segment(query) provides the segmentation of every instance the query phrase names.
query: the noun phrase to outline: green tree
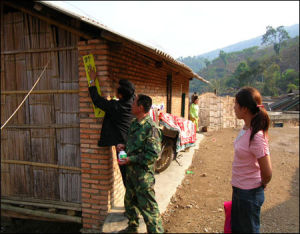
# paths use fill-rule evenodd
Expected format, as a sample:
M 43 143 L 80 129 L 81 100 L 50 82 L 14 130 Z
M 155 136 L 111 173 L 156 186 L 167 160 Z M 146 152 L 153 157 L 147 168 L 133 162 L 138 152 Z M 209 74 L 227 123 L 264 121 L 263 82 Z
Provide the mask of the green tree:
M 231 77 L 227 77 L 225 83 L 226 86 L 228 90 L 237 90 L 239 87 L 239 81 L 233 76 L 229 76 Z
M 292 83 L 288 84 L 287 91 L 288 92 L 290 92 L 294 90 L 298 90 L 299 88 L 300 87 L 294 84 L 290 84 Z
M 204 63 L 205 61 L 206 68 L 212 63 L 206 58 L 205 57 Z
M 264 66 L 260 61 L 249 58 L 248 60 L 247 58 L 247 62 L 249 69 L 249 75 L 248 79 L 249 85 L 253 85 L 258 79 L 264 70 Z
M 258 49 L 259 47 L 258 46 L 254 46 L 254 47 L 247 48 L 242 50 L 242 51 L 246 57 L 248 57 L 253 56 Z
M 278 54 L 279 56 L 280 49 L 286 44 L 286 40 L 290 38 L 289 34 L 288 33 L 284 28 L 283 26 L 280 26 L 275 29 L 271 26 L 267 26 L 266 29 L 266 33 L 263 35 L 262 40 L 262 45 L 266 44 L 267 45 L 273 45 L 274 50 L 277 56 Z
M 274 63 L 272 64 L 264 70 L 263 74 L 264 78 L 263 95 L 268 96 L 278 96 L 278 89 L 276 86 L 276 84 L 280 78 L 280 67 L 278 64 Z
M 292 88 L 290 87 L 295 87 L 292 89 L 298 89 L 299 87 L 299 72 L 298 72 L 293 69 L 286 69 L 282 74 L 281 78 L 278 80 L 277 85 L 283 93 L 287 92 Z
M 261 81 L 262 74 L 264 70 L 264 66 L 260 61 L 249 58 L 246 60 L 248 61 L 244 61 L 239 64 L 236 69 L 234 73 L 234 77 L 238 80 L 238 86 L 241 87 L 248 85 L 252 86 L 257 82 Z M 234 81 L 229 81 L 225 84 L 228 84 L 228 82 L 231 82 L 231 84 L 236 84 L 232 82 Z
M 219 55 L 219 56 L 223 62 L 225 67 L 226 67 L 227 63 L 227 54 L 222 50 L 220 50 Z
M 209 91 L 212 92 L 216 92 L 217 95 L 222 93 L 225 89 L 224 84 L 222 81 L 223 80 L 217 79 L 212 79 L 211 81 L 210 79 Z
M 250 76 L 250 69 L 247 63 L 247 62 L 244 61 L 239 64 L 234 73 L 234 75 L 238 81 L 238 86 L 241 87 L 245 86 L 245 85 L 249 84 L 249 80 L 248 79 Z

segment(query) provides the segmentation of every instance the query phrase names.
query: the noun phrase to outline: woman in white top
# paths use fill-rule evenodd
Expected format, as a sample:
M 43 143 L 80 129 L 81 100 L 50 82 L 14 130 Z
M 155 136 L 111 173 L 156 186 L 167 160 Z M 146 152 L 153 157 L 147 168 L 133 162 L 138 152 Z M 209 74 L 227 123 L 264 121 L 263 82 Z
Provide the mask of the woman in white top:
M 233 190 L 232 196 L 231 227 L 233 233 L 259 233 L 260 223 L 260 213 L 261 207 L 264 201 L 264 191 L 272 176 L 272 169 L 269 150 L 268 137 L 267 136 L 270 120 L 268 115 L 262 104 L 262 99 L 260 93 L 255 88 L 249 87 L 243 87 L 236 95 L 234 110 L 238 119 L 243 119 L 245 124 L 243 128 L 240 132 L 234 143 L 234 160 L 232 166 L 232 180 L 231 182 Z

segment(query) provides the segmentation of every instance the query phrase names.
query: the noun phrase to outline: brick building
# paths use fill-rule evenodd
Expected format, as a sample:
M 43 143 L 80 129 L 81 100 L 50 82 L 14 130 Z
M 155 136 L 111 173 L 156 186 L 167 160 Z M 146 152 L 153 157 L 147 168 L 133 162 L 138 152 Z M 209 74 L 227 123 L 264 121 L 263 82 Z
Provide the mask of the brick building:
M 28 1 L 1 1 L 1 124 L 9 118 L 45 68 L 46 72 L 35 89 L 19 111 L 1 132 L 1 187 L 2 201 L 1 214 L 12 217 L 67 221 L 82 223 L 84 231 L 98 231 L 112 206 L 121 199 L 123 190 L 120 173 L 117 168 L 115 147 L 98 147 L 97 142 L 101 129 L 103 118 L 95 118 L 91 100 L 88 91 L 88 85 L 82 57 L 90 53 L 94 55 L 97 72 L 99 78 L 102 94 L 109 97 L 114 95 L 118 79 L 127 79 L 135 83 L 136 93 L 143 93 L 152 97 L 154 104 L 164 104 L 167 112 L 188 118 L 188 106 L 189 80 L 195 78 L 207 82 L 185 65 L 163 52 L 121 35 L 94 21 L 74 14 L 47 3 Z

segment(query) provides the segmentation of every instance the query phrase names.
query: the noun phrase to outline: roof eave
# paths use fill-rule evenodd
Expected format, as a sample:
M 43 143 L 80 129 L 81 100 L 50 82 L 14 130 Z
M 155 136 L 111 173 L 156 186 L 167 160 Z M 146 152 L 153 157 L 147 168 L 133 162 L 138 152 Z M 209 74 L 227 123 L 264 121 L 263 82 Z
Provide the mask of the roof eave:
M 106 26 L 98 22 L 88 18 L 61 8 L 62 7 L 55 6 L 54 4 L 47 2 L 40 1 L 39 3 L 41 3 L 47 6 L 70 16 L 78 19 L 108 32 L 131 42 L 143 48 L 152 53 L 157 55 L 163 59 L 169 61 L 175 65 L 176 65 L 180 68 L 179 69 L 187 73 L 192 77 L 190 78 L 195 78 L 205 83 L 209 84 L 210 82 L 206 80 L 202 77 L 192 71 L 192 69 L 183 63 L 178 61 L 168 54 L 149 45 L 145 45 L 145 44 L 128 37 L 121 34 L 112 30 Z
M 205 83 L 209 84 L 211 83 L 207 80 L 206 80 L 200 76 L 198 74 L 194 73 L 194 78 L 195 78 Z

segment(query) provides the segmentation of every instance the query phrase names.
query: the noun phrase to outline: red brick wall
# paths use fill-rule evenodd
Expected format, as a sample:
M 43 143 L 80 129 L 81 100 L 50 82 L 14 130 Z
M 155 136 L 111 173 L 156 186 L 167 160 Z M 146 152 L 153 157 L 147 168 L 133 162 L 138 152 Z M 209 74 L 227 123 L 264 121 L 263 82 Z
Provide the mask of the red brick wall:
M 109 43 L 110 52 L 113 52 L 109 54 L 109 75 L 115 78 L 122 79 L 127 79 L 133 82 L 136 88 L 136 93 L 143 93 L 152 97 L 154 104 L 164 103 L 166 106 L 166 82 L 168 74 L 172 74 L 173 85 L 172 88 L 172 114 L 180 116 L 181 114 L 181 96 L 182 92 L 186 92 L 186 101 L 185 116 L 187 119 L 188 111 L 188 98 L 189 80 L 181 73 L 177 74 L 178 70 L 170 65 L 163 63 L 163 67 L 157 68 L 155 65 L 156 61 L 160 61 L 159 57 L 155 57 L 149 52 L 138 47 L 133 44 L 127 44 L 123 43 L 122 46 L 115 43 Z
M 113 187 L 113 164 L 112 151 L 111 147 L 98 147 L 97 144 L 99 137 L 102 124 L 103 118 L 95 118 L 91 100 L 88 91 L 88 85 L 83 63 L 82 56 L 93 52 L 95 61 L 97 72 L 101 86 L 102 95 L 106 95 L 110 93 L 112 89 L 108 81 L 109 77 L 108 76 L 107 57 L 108 51 L 105 41 L 95 40 L 91 40 L 88 42 L 79 42 L 78 45 L 79 55 L 78 59 L 79 67 L 79 85 L 80 129 L 80 147 L 82 176 L 81 180 L 82 186 L 82 217 L 83 229 L 90 229 L 99 230 L 110 208 L 110 194 Z
M 179 116 L 181 115 L 181 98 L 182 92 L 186 92 L 185 109 L 185 118 L 188 118 L 188 94 L 189 80 L 181 73 L 169 64 L 165 63 L 160 67 L 156 65 L 156 61 L 159 61 L 159 57 L 153 55 L 149 52 L 140 48 L 133 44 L 125 43 L 119 44 L 106 41 L 107 40 L 89 40 L 91 41 L 78 43 L 79 56 L 78 60 L 79 66 L 79 86 L 80 91 L 79 95 L 80 117 L 80 144 L 82 176 L 82 214 L 83 230 L 91 229 L 100 230 L 102 224 L 111 207 L 117 204 L 123 205 L 123 201 L 124 189 L 121 176 L 117 165 L 115 147 L 98 147 L 97 143 L 100 134 L 103 118 L 95 118 L 93 111 L 92 103 L 88 91 L 88 86 L 82 58 L 82 56 L 92 53 L 96 64 L 97 76 L 99 80 L 102 94 L 104 96 L 115 96 L 119 79 L 127 79 L 134 83 L 137 94 L 143 93 L 152 97 L 154 105 L 163 103 L 166 108 L 166 80 L 168 74 L 172 74 L 173 85 L 172 86 L 172 114 Z

